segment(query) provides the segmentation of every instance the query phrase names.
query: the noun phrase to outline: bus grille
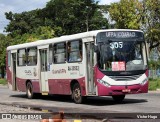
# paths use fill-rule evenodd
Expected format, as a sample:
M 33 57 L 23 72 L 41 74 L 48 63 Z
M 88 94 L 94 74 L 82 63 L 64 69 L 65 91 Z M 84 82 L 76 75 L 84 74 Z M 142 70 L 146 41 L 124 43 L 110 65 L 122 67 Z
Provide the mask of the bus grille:
M 130 81 L 135 80 L 141 76 L 141 73 L 140 75 L 136 75 L 128 76 L 108 76 L 111 78 L 115 80 L 116 81 Z

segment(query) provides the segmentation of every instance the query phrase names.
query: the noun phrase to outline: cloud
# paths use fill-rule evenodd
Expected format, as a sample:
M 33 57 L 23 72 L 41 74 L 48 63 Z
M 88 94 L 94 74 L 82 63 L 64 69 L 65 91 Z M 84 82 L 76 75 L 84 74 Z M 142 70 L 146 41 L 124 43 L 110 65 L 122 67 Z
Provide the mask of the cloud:
M 0 19 L 1 17 L 0 22 L 0 33 L 5 33 L 3 32 L 4 28 L 5 27 L 6 27 L 9 22 L 9 21 L 6 20 L 5 16 L 5 12 L 13 11 L 11 12 L 16 13 L 20 13 L 24 11 L 28 11 L 33 10 L 38 8 L 42 8 L 45 7 L 46 3 L 50 0 L 11 0 L 13 1 L 9 0 L 1 0 L 0 3 Z
M 109 5 L 114 2 L 119 2 L 121 0 L 100 0 L 99 3 L 99 4 L 104 5 Z

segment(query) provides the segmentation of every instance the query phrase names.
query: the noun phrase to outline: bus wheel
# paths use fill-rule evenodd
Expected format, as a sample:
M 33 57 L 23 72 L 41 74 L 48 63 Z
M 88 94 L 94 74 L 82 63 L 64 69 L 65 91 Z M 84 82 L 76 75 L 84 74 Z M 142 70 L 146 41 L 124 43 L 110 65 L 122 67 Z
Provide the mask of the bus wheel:
M 114 99 L 113 100 L 118 103 L 122 102 L 124 100 L 125 96 L 126 95 L 115 95 L 111 97 Z
M 74 84 L 72 92 L 72 97 L 75 103 L 78 104 L 82 103 L 82 98 L 80 85 L 77 83 L 75 84 Z
M 28 98 L 31 99 L 32 99 L 34 95 L 33 91 L 33 87 L 31 83 L 32 82 L 28 82 L 26 88 L 26 93 Z

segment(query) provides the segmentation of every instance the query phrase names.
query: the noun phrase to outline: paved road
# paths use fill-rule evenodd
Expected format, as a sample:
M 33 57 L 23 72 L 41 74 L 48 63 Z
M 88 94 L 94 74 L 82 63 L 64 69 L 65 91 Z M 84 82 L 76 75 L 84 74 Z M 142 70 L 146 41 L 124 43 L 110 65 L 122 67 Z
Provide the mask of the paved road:
M 0 86 L 0 91 L 1 95 L 0 100 L 0 104 L 7 105 L 13 105 L 26 108 L 30 107 L 38 110 L 41 109 L 48 110 L 54 112 L 63 111 L 66 113 L 116 113 L 125 113 L 129 114 L 126 116 L 130 116 L 129 112 L 130 113 L 139 113 L 137 114 L 133 115 L 137 117 L 141 117 L 141 119 L 147 115 L 152 113 L 152 116 L 157 116 L 157 113 L 160 113 L 160 92 L 150 92 L 147 94 L 131 95 L 127 95 L 126 98 L 123 103 L 119 104 L 115 104 L 112 99 L 111 97 L 94 97 L 88 98 L 85 104 L 77 104 L 73 103 L 69 96 L 43 96 L 39 98 L 30 100 L 31 99 L 27 99 L 25 93 L 18 92 L 14 92 L 10 90 L 5 86 Z M 159 114 L 157 118 L 160 118 Z

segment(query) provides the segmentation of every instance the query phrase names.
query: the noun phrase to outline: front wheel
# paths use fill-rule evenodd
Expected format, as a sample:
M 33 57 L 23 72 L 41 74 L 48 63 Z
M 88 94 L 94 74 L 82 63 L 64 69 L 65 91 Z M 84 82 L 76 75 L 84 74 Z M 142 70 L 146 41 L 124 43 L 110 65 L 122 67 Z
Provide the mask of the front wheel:
M 72 92 L 72 97 L 75 103 L 79 104 L 82 103 L 83 99 L 82 95 L 81 94 L 81 89 L 79 84 L 77 83 L 75 84 L 74 84 Z
M 113 100 L 118 103 L 122 102 L 124 100 L 125 96 L 126 95 L 115 95 L 111 97 L 114 99 Z
M 26 93 L 28 98 L 31 99 L 34 97 L 33 88 L 33 87 L 31 83 L 32 82 L 28 82 L 26 86 Z

